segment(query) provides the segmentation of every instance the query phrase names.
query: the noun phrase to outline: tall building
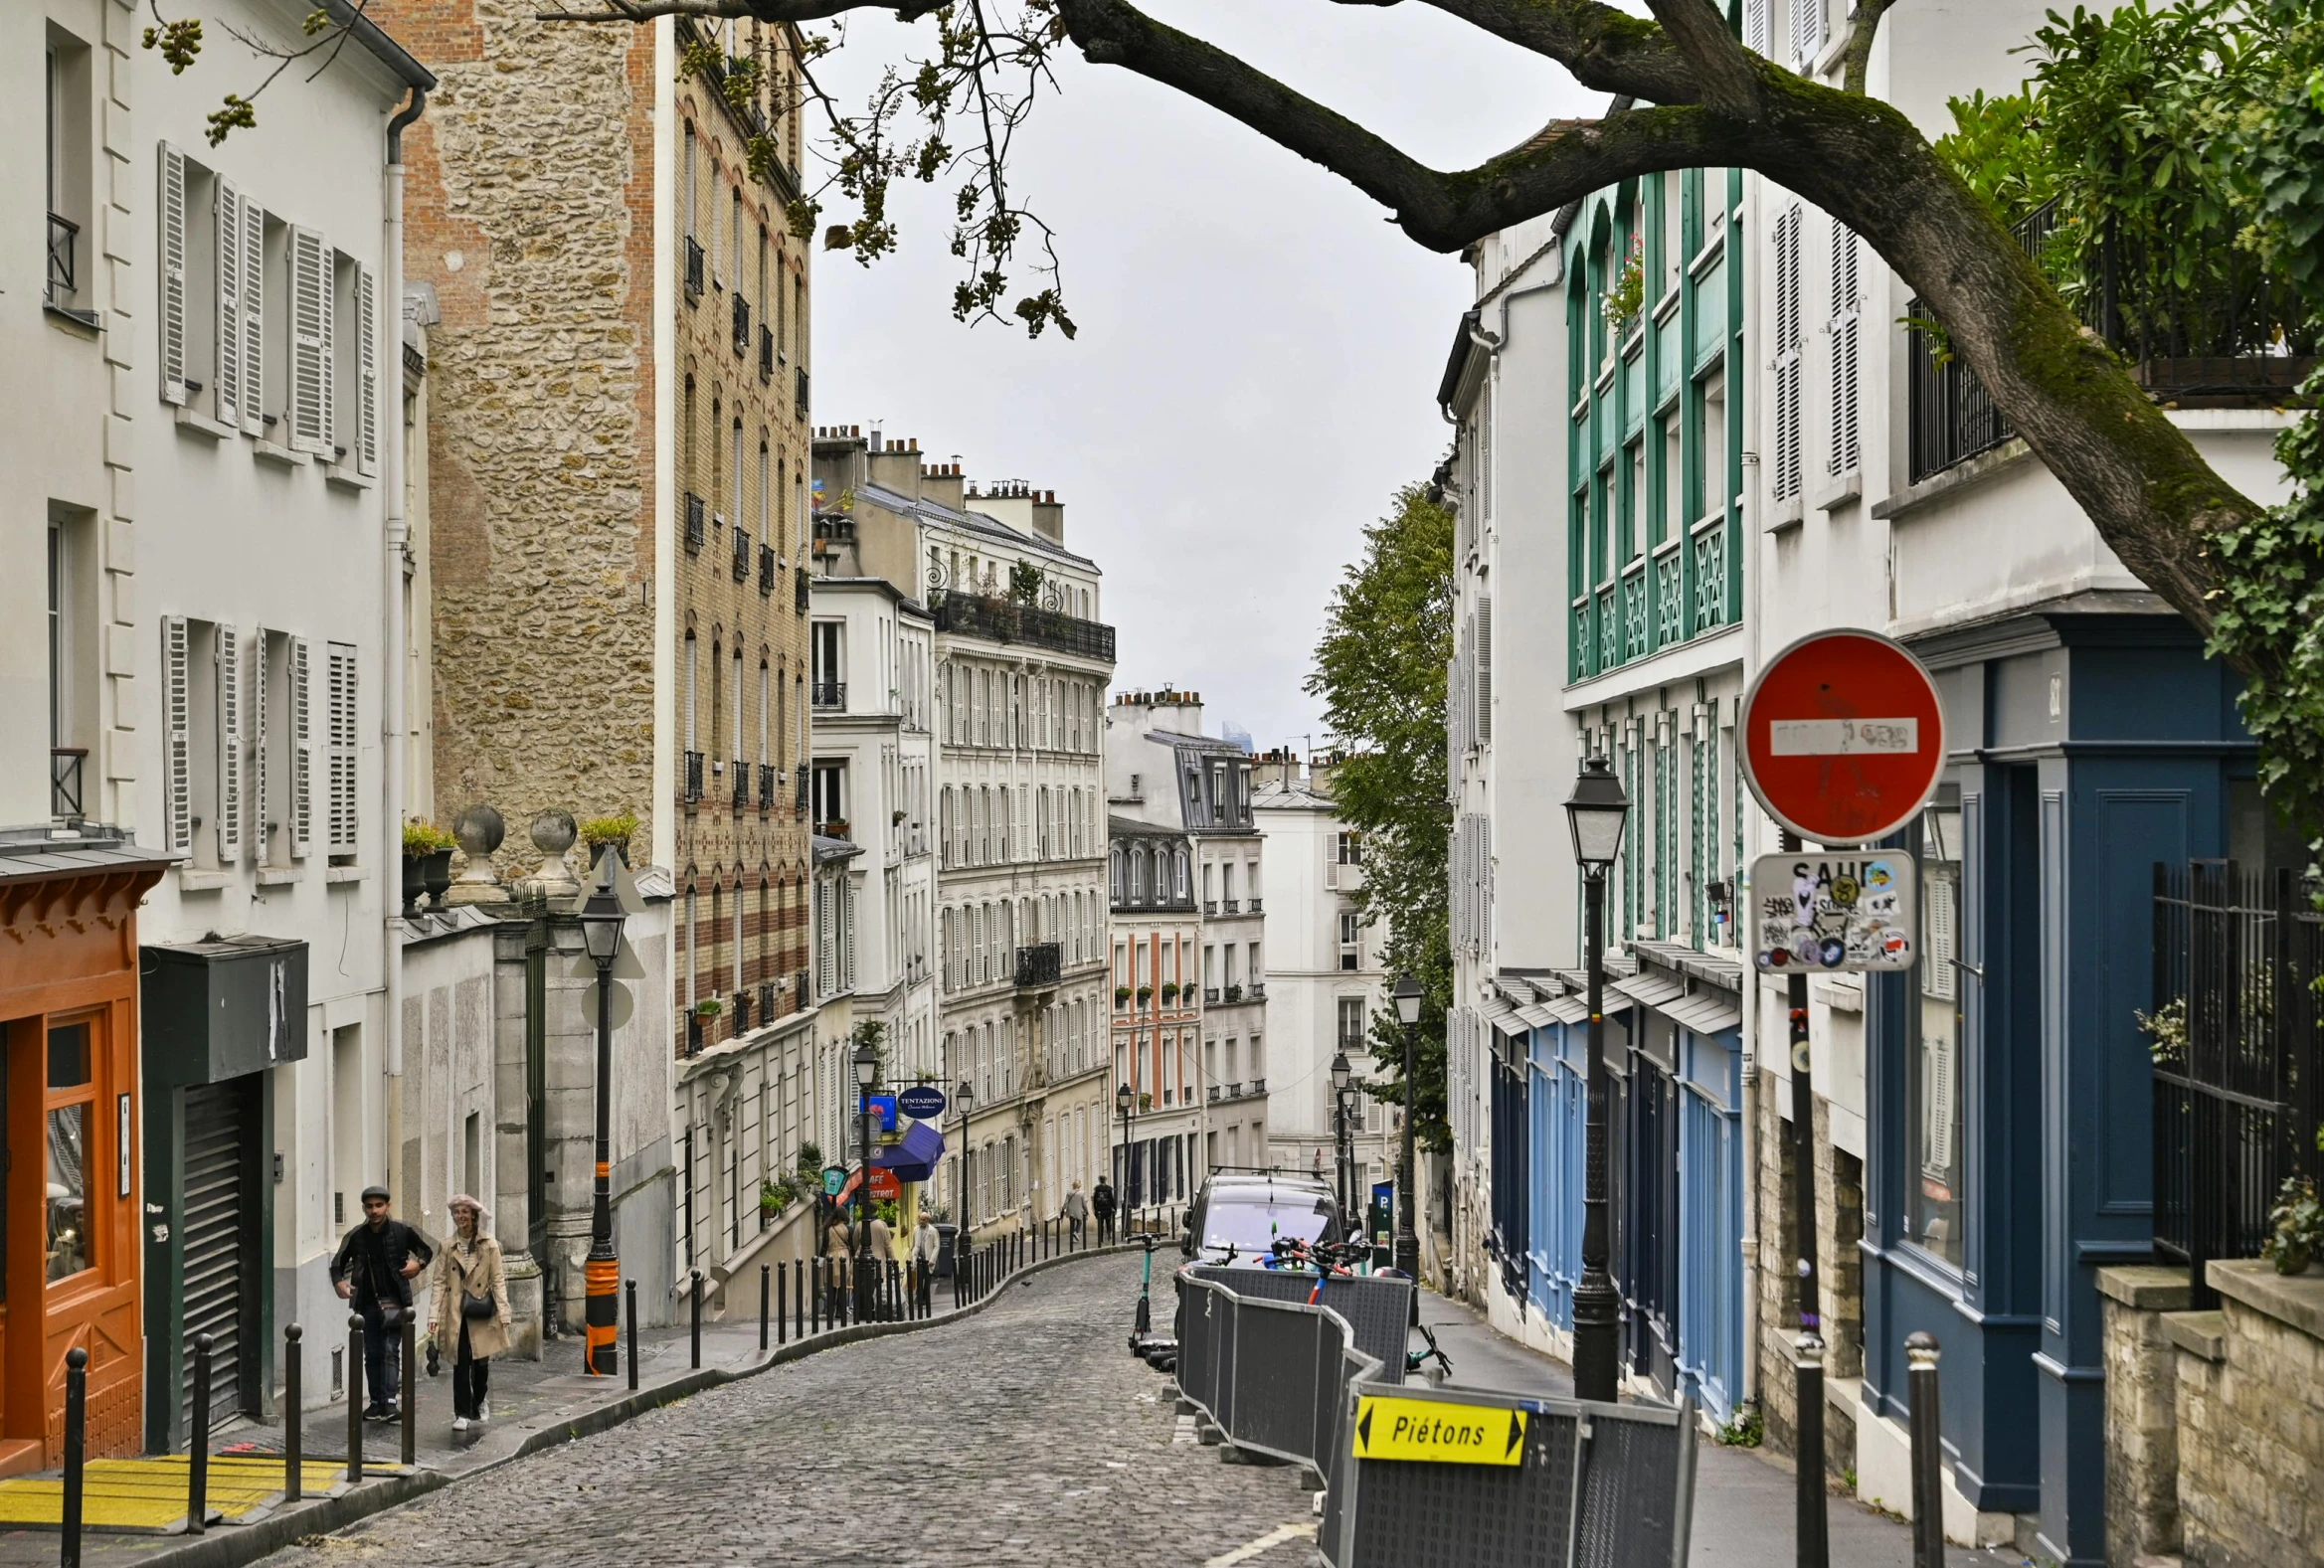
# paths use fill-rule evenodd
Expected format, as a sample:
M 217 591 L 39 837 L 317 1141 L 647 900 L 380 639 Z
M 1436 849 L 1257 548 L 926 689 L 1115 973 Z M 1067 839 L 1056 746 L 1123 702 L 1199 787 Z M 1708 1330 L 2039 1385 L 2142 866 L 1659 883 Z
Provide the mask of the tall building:
M 948 1087 L 971 1085 L 965 1134 L 957 1107 L 945 1130 L 951 1152 L 935 1178 L 940 1201 L 951 1203 L 957 1172 L 950 1159 L 966 1153 L 971 1224 L 1018 1224 L 1053 1217 L 1072 1180 L 1092 1181 L 1104 1167 L 1112 1085 L 1105 1053 L 1106 896 L 1101 705 L 1114 658 L 1114 628 L 1102 623 L 1099 567 L 1065 548 L 1063 504 L 1017 481 L 972 489 L 957 464 L 926 464 L 913 442 L 835 426 L 816 433 L 814 494 L 830 605 L 841 605 L 857 580 L 879 580 L 895 591 L 899 627 L 923 605 L 934 634 L 928 666 L 933 765 L 916 799 L 921 829 L 934 842 L 935 1056 L 918 1058 Z M 847 643 L 836 665 L 905 687 L 879 663 L 880 645 Z M 889 812 L 915 821 L 900 749 Z M 912 639 L 898 631 L 899 658 Z
M 430 331 L 430 492 L 434 795 L 442 811 L 490 800 L 515 824 L 560 807 L 586 818 L 637 817 L 628 858 L 669 871 L 677 920 L 665 974 L 671 1022 L 667 1140 L 652 1139 L 616 1182 L 683 1217 L 682 1260 L 708 1267 L 730 1254 L 760 1183 L 793 1167 L 797 1127 L 763 1109 L 808 1099 L 814 988 L 807 941 L 813 870 L 807 816 L 807 252 L 786 222 L 801 151 L 798 38 L 785 26 L 666 18 L 635 27 L 554 26 L 470 0 L 374 0 L 370 14 L 404 27 L 444 81 L 433 114 L 411 137 L 407 271 L 433 286 L 441 319 Z M 514 872 L 523 846 L 514 834 L 499 853 Z
M 1183 979 L 1201 984 L 1200 1050 L 1189 1065 L 1174 1062 L 1161 1042 L 1172 1030 L 1157 1016 L 1116 1018 L 1117 1074 L 1196 1092 L 1203 1119 L 1198 1149 L 1163 1138 L 1148 1201 L 1174 1201 L 1191 1195 L 1207 1172 L 1222 1167 L 1264 1167 L 1269 1163 L 1268 1117 L 1267 1000 L 1260 835 L 1252 819 L 1251 759 L 1238 743 L 1203 734 L 1200 694 L 1167 689 L 1117 693 L 1106 714 L 1106 780 L 1111 813 L 1184 836 L 1193 846 L 1189 893 L 1198 909 L 1197 954 Z M 1134 1066 L 1131 1050 L 1142 1038 L 1152 1061 Z M 1192 1066 L 1192 1084 L 1184 1082 L 1184 1065 Z
M 1353 1080 L 1378 1078 L 1401 1067 L 1373 1060 L 1375 1019 L 1392 1013 L 1382 959 L 1389 933 L 1383 925 L 1365 925 L 1355 902 L 1364 874 L 1362 835 L 1341 821 L 1331 793 L 1331 762 L 1319 756 L 1304 767 L 1295 753 L 1278 750 L 1257 759 L 1251 815 L 1265 845 L 1263 886 L 1267 999 L 1269 1163 L 1337 1181 L 1340 1132 L 1330 1068 L 1343 1054 Z M 1392 1116 L 1379 1100 L 1357 1092 L 1344 1127 L 1352 1176 L 1350 1202 L 1361 1213 L 1374 1185 L 1393 1180 Z
M 1200 919 L 1195 894 L 1195 845 L 1182 830 L 1115 814 L 1110 817 L 1109 863 L 1113 1009 L 1111 1039 L 1116 1081 L 1131 1091 L 1127 1116 L 1117 1096 L 1110 1172 L 1121 1202 L 1133 1206 L 1181 1198 L 1207 1167 L 1205 1132 L 1222 1086 L 1204 1083 L 1201 1057 L 1203 994 L 1199 979 Z

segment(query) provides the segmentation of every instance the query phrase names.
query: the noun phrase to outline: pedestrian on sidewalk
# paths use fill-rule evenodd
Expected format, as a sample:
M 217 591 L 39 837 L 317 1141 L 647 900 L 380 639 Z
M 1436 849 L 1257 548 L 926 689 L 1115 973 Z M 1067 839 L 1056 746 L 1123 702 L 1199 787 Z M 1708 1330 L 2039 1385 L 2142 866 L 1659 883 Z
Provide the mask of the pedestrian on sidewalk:
M 866 1321 L 882 1313 L 886 1265 L 895 1258 L 893 1230 L 881 1216 L 876 1202 L 871 1208 L 866 1227 L 865 1257 L 869 1273 L 862 1281 L 861 1314 Z
M 1080 1179 L 1075 1179 L 1060 1211 L 1068 1222 L 1069 1241 L 1075 1248 L 1081 1244 L 1089 1210 L 1089 1201 L 1082 1192 Z
M 364 1378 L 369 1397 L 363 1413 L 366 1419 L 385 1421 L 397 1419 L 401 1338 L 404 1316 L 412 1307 L 411 1281 L 435 1258 L 434 1248 L 418 1230 L 391 1217 L 392 1195 L 385 1186 L 370 1186 L 360 1194 L 365 1221 L 348 1232 L 331 1261 L 329 1274 L 339 1297 L 350 1302 L 364 1319 Z
M 825 1315 L 833 1324 L 845 1320 L 849 1274 L 853 1248 L 853 1229 L 846 1219 L 844 1209 L 835 1204 L 828 1206 L 822 1238 L 822 1250 L 825 1261 Z
M 1099 1245 L 1108 1245 L 1114 1241 L 1114 1218 L 1116 1210 L 1116 1195 L 1107 1177 L 1102 1174 L 1097 1180 L 1091 1196 L 1090 1206 L 1097 1219 Z
M 481 1226 L 484 1212 L 478 1199 L 459 1193 L 448 1201 L 454 1232 L 439 1255 L 432 1300 L 431 1339 L 441 1351 L 457 1322 L 453 1376 L 454 1432 L 463 1432 L 488 1418 L 488 1359 L 507 1348 L 512 1319 L 507 1297 L 501 1247 Z
M 932 1282 L 934 1271 L 942 1254 L 942 1238 L 931 1213 L 924 1209 L 919 1214 L 913 1242 L 911 1258 L 915 1277 L 914 1282 L 916 1307 L 925 1315 L 931 1308 Z

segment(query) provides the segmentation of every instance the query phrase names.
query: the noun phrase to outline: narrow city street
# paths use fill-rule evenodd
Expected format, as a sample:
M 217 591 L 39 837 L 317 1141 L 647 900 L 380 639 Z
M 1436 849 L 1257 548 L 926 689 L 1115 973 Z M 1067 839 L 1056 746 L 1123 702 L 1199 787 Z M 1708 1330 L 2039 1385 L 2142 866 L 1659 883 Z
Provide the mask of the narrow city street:
M 1157 1375 L 1125 1352 L 1141 1260 L 1122 1256 L 1039 1273 L 978 1316 L 900 1337 L 837 1348 L 649 1413 L 613 1431 L 513 1463 L 359 1526 L 266 1560 L 276 1568 L 313 1568 L 353 1560 L 422 1564 L 619 1564 L 628 1568 L 679 1562 L 938 1568 L 994 1564 L 1203 1564 L 1222 1557 L 1263 1568 L 1312 1561 L 1310 1498 L 1293 1470 L 1222 1466 L 1214 1449 L 1173 1442 L 1179 1424 Z

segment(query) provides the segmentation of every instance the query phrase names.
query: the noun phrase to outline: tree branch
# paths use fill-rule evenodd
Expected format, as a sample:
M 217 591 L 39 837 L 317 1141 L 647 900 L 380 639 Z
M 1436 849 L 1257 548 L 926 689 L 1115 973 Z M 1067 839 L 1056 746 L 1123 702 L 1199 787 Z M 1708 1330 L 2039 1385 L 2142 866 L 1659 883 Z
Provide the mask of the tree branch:
M 796 25 L 826 20 L 857 11 L 887 11 L 903 22 L 915 21 L 939 8 L 946 0 L 596 0 L 595 8 L 538 12 L 533 19 L 540 22 L 599 24 L 611 22 L 643 22 L 669 15 L 709 20 L 752 19 L 771 25 Z
M 1762 101 L 1756 61 L 1727 29 L 1723 17 L 1712 9 L 1708 0 L 1648 0 L 1649 6 L 1664 31 L 1686 57 L 1700 85 L 1701 102 L 1721 113 L 1738 118 L 1754 118 Z
M 1701 87 L 1687 56 L 1660 26 L 1593 0 L 1426 0 L 1429 5 L 1505 41 L 1558 63 L 1583 86 L 1659 104 L 1686 104 L 1701 100 Z
M 1858 6 L 1844 60 L 1843 90 L 1853 95 L 1865 94 L 1870 56 L 1879 24 L 1893 0 L 1857 0 Z

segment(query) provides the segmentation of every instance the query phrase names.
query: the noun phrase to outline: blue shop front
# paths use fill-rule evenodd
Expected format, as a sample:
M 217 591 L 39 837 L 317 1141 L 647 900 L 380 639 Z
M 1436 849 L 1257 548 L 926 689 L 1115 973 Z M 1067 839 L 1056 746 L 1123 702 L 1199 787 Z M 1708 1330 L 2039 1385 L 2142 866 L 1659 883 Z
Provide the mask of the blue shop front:
M 1877 977 L 1868 987 L 1867 1104 L 1870 1121 L 1864 1242 L 1865 1404 L 1901 1427 L 1907 1416 L 1903 1339 L 1924 1329 L 1940 1340 L 1944 1459 L 1951 1482 L 1981 1514 L 2038 1514 L 2040 1552 L 2064 1566 L 2104 1561 L 2104 1394 L 2096 1269 L 2150 1259 L 2153 1235 L 2151 1059 L 2132 1012 L 2151 1003 L 2154 864 L 2231 853 L 2248 865 L 2281 862 L 2254 781 L 2255 752 L 2235 716 L 2235 681 L 2178 618 L 2088 595 L 1914 642 L 1941 685 L 1951 755 L 1938 794 L 1903 837 L 1922 862 L 1922 958 L 1914 973 Z

